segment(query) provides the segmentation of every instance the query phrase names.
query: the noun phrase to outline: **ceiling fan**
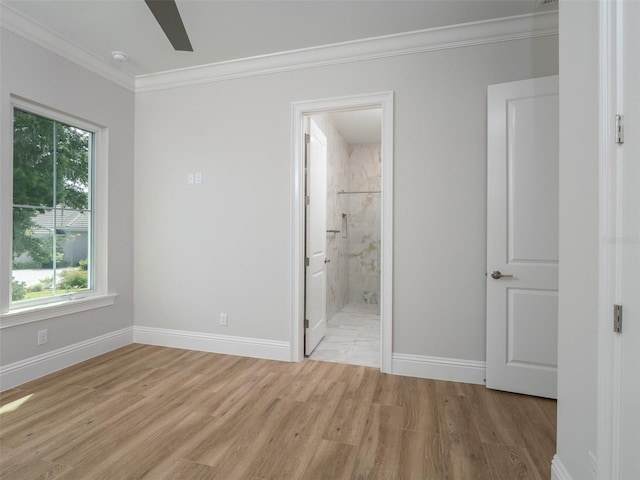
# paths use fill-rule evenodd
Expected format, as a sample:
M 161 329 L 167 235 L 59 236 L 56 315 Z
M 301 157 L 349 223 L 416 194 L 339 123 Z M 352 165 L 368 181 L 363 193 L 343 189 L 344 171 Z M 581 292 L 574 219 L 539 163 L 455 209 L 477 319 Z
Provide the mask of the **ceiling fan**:
M 180 51 L 194 51 L 189 39 L 176 4 L 175 0 L 144 0 L 151 11 L 175 50 Z

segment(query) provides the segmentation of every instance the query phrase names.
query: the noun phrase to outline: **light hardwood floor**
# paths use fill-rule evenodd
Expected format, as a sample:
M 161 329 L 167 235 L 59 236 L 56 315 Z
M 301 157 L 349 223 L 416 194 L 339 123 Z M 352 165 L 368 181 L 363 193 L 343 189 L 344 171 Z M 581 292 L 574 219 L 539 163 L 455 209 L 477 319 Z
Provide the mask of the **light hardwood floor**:
M 556 401 L 487 390 L 481 386 L 381 374 L 376 368 L 306 360 L 300 363 L 286 363 L 134 344 L 8 391 L 1 394 L 0 435 L 0 479 L 24 479 L 198 479 L 247 480 L 292 479 L 322 480 L 326 479 L 501 480 L 549 479 L 551 458 L 555 450 Z

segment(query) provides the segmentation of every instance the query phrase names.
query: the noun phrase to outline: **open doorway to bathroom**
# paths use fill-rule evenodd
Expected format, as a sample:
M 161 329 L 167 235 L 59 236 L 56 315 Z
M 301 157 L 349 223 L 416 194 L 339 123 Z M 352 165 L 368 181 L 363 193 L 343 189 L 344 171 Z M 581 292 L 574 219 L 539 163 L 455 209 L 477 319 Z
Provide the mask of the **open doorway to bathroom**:
M 312 162 L 326 162 L 323 168 L 312 168 L 307 162 L 307 175 L 321 175 L 326 179 L 324 208 L 314 209 L 308 208 L 308 212 L 324 212 L 325 218 L 320 219 L 308 214 L 305 218 L 308 233 L 315 228 L 307 223 L 316 222 L 325 229 L 324 247 L 313 251 L 324 251 L 325 311 L 326 325 L 324 335 L 310 353 L 310 359 L 380 367 L 380 303 L 381 229 L 381 153 L 382 109 L 378 107 L 348 110 L 331 111 L 309 115 L 310 125 L 322 132 L 311 136 L 310 142 L 318 141 L 315 137 L 319 135 L 326 144 L 326 156 Z M 306 284 L 305 318 L 314 316 L 309 310 L 312 304 L 322 300 L 322 293 Z M 321 155 L 324 150 L 318 149 L 309 153 Z M 307 179 L 306 186 L 314 185 L 313 179 Z
M 376 93 L 298 102 L 292 103 L 292 191 L 292 290 L 291 361 L 299 361 L 313 352 L 326 332 L 328 319 L 330 328 L 341 321 L 340 313 L 351 315 L 351 323 L 356 323 L 354 313 L 362 321 L 367 314 L 373 316 L 367 329 L 379 331 L 379 338 L 370 364 L 378 366 L 383 373 L 392 373 L 393 208 L 393 92 Z M 329 168 L 329 156 L 335 156 L 338 142 L 324 142 L 327 135 L 317 127 L 316 134 L 307 136 L 311 124 L 320 125 L 330 134 L 337 131 L 342 136 L 342 148 L 347 154 L 342 161 L 332 161 L 332 168 L 323 182 L 317 182 L 318 176 L 307 176 L 308 167 L 313 170 L 319 164 L 307 163 L 307 152 L 323 150 L 318 145 L 326 144 L 326 164 Z M 350 135 L 341 116 L 349 117 L 353 111 L 373 117 L 380 140 L 346 140 Z M 306 264 L 329 264 L 327 281 L 313 283 L 314 287 L 324 291 L 324 299 L 312 305 L 323 310 L 311 319 L 306 317 L 310 298 L 306 289 L 317 266 L 308 270 Z M 324 223 L 321 236 L 317 224 L 305 222 L 310 210 L 309 199 L 322 188 L 318 185 L 324 185 L 323 206 L 330 213 L 316 214 Z M 353 155 L 353 162 L 360 162 L 362 175 L 356 177 L 355 169 L 349 170 L 349 158 Z M 367 220 L 378 228 L 368 234 L 359 222 Z M 363 116 L 359 121 L 345 122 L 355 128 L 363 128 L 366 121 Z M 337 354 L 329 360 L 343 362 L 352 360 Z M 337 327 L 344 338 L 347 329 Z M 364 342 L 349 342 L 348 348 Z M 371 153 L 372 145 L 377 145 L 377 153 Z M 308 230 L 309 225 L 317 226 L 313 232 Z M 309 246 L 310 237 L 317 243 Z M 306 143 L 314 137 L 319 141 Z M 316 180 L 313 184 L 307 183 L 311 178 Z M 305 346 L 308 337 L 313 341 Z M 361 250 L 358 254 L 356 245 L 360 245 Z M 361 261 L 361 271 L 356 268 Z

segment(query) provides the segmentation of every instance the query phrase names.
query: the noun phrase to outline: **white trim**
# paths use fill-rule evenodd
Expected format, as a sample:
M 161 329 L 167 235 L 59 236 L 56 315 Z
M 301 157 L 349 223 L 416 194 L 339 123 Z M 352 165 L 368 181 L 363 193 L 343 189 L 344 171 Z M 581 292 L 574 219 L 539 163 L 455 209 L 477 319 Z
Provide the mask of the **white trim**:
M 230 336 L 150 327 L 134 326 L 133 338 L 135 343 L 201 351 L 256 358 L 284 361 L 289 361 L 290 346 L 288 342 L 255 338 Z
M 4 295 L 0 297 L 0 329 L 98 308 L 114 304 L 116 294 L 108 292 L 108 177 L 109 155 L 108 151 L 109 135 L 108 128 L 69 113 L 43 105 L 15 95 L 10 95 L 10 117 L 13 121 L 14 109 L 19 109 L 84 129 L 93 133 L 94 141 L 94 153 L 91 165 L 91 194 L 92 225 L 90 232 L 90 247 L 94 276 L 92 290 L 45 299 L 39 302 L 25 301 L 23 305 L 12 305 L 9 290 L 2 289 Z M 4 263 L 10 267 L 11 249 L 10 244 L 1 246 L 8 251 L 0 253 L 0 265 Z M 3 285 L 10 285 L 10 276 L 0 279 Z M 13 142 L 9 141 L 9 159 L 13 154 Z M 9 219 L 11 210 L 9 207 Z
M 304 249 L 304 198 L 302 123 L 305 115 L 340 109 L 352 109 L 372 107 L 382 107 L 382 134 L 381 149 L 382 165 L 381 224 L 382 233 L 381 250 L 381 295 L 380 316 L 381 338 L 381 372 L 390 373 L 392 365 L 391 356 L 392 352 L 393 248 L 393 128 L 394 96 L 392 91 L 310 101 L 296 102 L 292 103 L 291 140 L 292 230 L 292 319 L 290 344 L 291 348 L 290 357 L 292 361 L 300 361 L 303 357 L 303 330 L 302 325 L 304 314 L 304 268 L 302 260 Z
M 120 86 L 136 93 L 293 70 L 438 50 L 553 35 L 558 33 L 558 11 L 543 12 L 433 28 L 277 53 L 257 56 L 143 75 L 133 76 L 81 46 L 63 37 L 4 3 L 0 3 L 0 26 Z
M 126 89 L 137 93 L 294 70 L 440 50 L 554 35 L 558 34 L 558 14 L 556 10 L 433 28 L 269 54 L 149 74 L 134 76 L 124 71 L 110 61 L 65 38 L 6 4 L 0 1 L 0 26 Z
M 573 480 L 572 477 L 562 463 L 557 454 L 553 458 L 551 464 L 551 480 Z
M 12 108 L 12 115 L 15 108 L 53 120 L 73 126 L 98 135 L 104 127 L 94 122 L 75 115 L 31 100 L 14 94 L 10 94 L 10 104 Z
M 382 161 L 381 180 L 381 226 L 382 230 L 381 239 L 381 293 L 380 297 L 381 357 L 381 371 L 389 374 L 392 370 L 393 301 L 393 235 L 394 231 L 393 224 L 393 191 L 394 185 L 393 181 L 394 161 L 394 101 L 393 92 L 389 92 L 382 103 L 382 129 L 381 152 Z
M 23 360 L 0 367 L 0 391 L 6 390 L 79 363 L 110 351 L 129 345 L 133 342 L 133 327 L 128 327 L 123 329 L 106 334 Z
M 618 230 L 620 224 L 618 207 L 621 180 L 617 165 L 618 147 L 614 142 L 614 116 L 618 111 L 618 103 L 620 95 L 619 60 L 616 55 L 620 45 L 616 25 L 619 8 L 614 1 L 605 0 L 598 3 L 599 76 L 600 103 L 599 108 L 599 231 L 600 235 L 599 254 L 599 317 L 603 319 L 611 318 L 612 306 L 617 303 L 620 290 L 619 267 L 619 246 L 610 240 L 620 237 Z M 621 348 L 619 336 L 613 332 L 609 320 L 598 323 L 597 410 L 597 478 L 616 480 L 620 478 L 619 468 L 621 421 Z
M 64 316 L 111 305 L 113 305 L 117 294 L 112 294 L 102 295 L 93 295 L 78 299 L 64 298 L 57 302 L 34 306 L 10 311 L 0 315 L 0 330 L 8 328 L 57 317 Z
M 65 59 L 102 77 L 130 91 L 134 91 L 135 81 L 133 76 L 115 67 L 108 61 L 98 56 L 79 45 L 59 35 L 41 24 L 19 12 L 5 3 L 0 1 L 0 26 L 29 41 L 58 55 Z
M 397 353 L 393 355 L 393 366 L 390 373 L 399 375 L 466 383 L 479 384 L 485 384 L 485 379 L 486 363 L 482 361 L 437 357 L 433 357 L 417 355 Z
M 135 83 L 135 92 L 139 93 L 267 74 L 403 55 L 544 36 L 558 35 L 558 18 L 557 11 L 551 11 L 427 29 L 283 52 L 137 76 Z

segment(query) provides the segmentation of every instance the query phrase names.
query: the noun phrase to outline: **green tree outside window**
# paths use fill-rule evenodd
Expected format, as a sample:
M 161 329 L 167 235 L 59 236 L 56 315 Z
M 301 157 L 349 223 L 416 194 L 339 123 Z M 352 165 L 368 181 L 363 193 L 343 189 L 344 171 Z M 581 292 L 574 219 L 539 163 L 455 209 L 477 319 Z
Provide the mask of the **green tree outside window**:
M 93 133 L 16 108 L 14 112 L 13 165 L 13 246 L 12 256 L 14 272 L 20 268 L 19 259 L 29 258 L 31 267 L 54 270 L 50 296 L 66 292 L 56 287 L 56 269 L 64 260 L 63 244 L 76 236 L 65 231 L 68 219 L 72 218 L 77 222 L 83 215 L 86 228 L 90 230 L 90 197 L 91 163 L 93 144 Z M 89 287 L 88 283 L 73 282 L 75 290 Z M 20 297 L 25 288 L 20 288 L 20 296 L 13 292 L 12 300 L 20 300 L 29 294 Z

